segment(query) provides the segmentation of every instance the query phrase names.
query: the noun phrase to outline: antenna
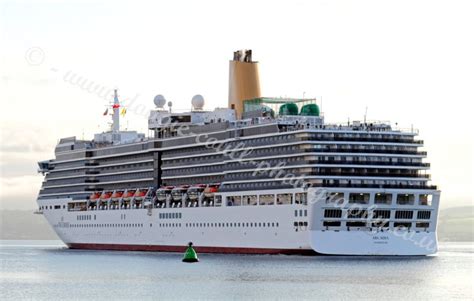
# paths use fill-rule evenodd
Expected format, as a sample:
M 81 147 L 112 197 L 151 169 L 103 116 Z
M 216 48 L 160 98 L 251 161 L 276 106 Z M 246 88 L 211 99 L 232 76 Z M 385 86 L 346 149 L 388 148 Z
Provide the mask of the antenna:
M 366 106 L 365 110 L 364 119 L 364 125 L 366 122 L 366 120 L 368 107 Z
M 112 120 L 112 131 L 116 133 L 118 133 L 120 130 L 120 120 L 119 111 L 120 105 L 118 97 L 117 89 L 114 89 L 114 101 L 112 107 L 113 111 Z
M 320 96 L 321 102 L 320 100 L 321 104 L 321 112 L 324 113 L 323 108 L 323 98 L 324 97 Z

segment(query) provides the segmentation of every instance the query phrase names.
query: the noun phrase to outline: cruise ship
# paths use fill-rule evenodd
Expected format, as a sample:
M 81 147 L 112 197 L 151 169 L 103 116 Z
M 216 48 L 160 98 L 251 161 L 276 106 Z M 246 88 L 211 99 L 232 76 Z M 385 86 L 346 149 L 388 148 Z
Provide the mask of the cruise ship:
M 227 108 L 204 110 L 204 97 L 197 95 L 192 98 L 190 112 L 175 112 L 162 95 L 157 95 L 148 118 L 149 134 L 120 130 L 121 103 L 116 90 L 110 109 L 112 121 L 110 130 L 96 134 L 92 140 L 82 140 L 72 137 L 60 139 L 55 149 L 55 158 L 39 162 L 39 171 L 45 177 L 37 199 L 38 207 L 37 213 L 43 215 L 63 242 L 71 249 L 120 250 L 182 252 L 191 241 L 198 252 L 257 254 L 406 255 L 429 255 L 437 252 L 437 221 L 440 192 L 431 182 L 426 152 L 416 130 L 393 127 L 390 123 L 364 120 L 338 124 L 326 123 L 316 99 L 262 97 L 260 89 L 258 63 L 252 59 L 252 50 L 238 50 L 229 63 L 229 95 Z

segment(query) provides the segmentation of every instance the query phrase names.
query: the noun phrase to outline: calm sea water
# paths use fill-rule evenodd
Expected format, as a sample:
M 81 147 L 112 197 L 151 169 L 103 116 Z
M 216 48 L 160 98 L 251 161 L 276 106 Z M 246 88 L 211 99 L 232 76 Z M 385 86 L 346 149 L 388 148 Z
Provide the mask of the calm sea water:
M 357 257 L 321 256 L 315 257 L 272 255 L 222 255 L 200 254 L 201 263 L 187 264 L 181 262 L 182 254 L 160 253 L 68 250 L 59 241 L 0 241 L 0 299 L 5 300 L 34 299 L 43 300 L 76 299 L 136 299 L 140 300 L 175 299 L 260 299 L 284 300 L 305 299 L 416 299 L 420 300 L 447 299 L 473 299 L 474 248 L 472 244 L 464 243 L 442 244 L 438 255 L 430 257 L 404 257 L 400 258 L 382 257 Z

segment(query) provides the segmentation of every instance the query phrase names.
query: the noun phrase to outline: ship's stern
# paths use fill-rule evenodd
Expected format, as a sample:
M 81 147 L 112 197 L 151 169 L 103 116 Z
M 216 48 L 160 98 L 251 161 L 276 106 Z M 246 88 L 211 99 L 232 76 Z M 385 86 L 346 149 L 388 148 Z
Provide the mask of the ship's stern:
M 428 255 L 437 253 L 438 246 L 436 230 L 440 192 L 435 190 L 391 190 L 359 189 L 355 190 L 312 188 L 308 191 L 311 218 L 310 223 L 310 245 L 317 252 L 323 254 L 346 255 Z

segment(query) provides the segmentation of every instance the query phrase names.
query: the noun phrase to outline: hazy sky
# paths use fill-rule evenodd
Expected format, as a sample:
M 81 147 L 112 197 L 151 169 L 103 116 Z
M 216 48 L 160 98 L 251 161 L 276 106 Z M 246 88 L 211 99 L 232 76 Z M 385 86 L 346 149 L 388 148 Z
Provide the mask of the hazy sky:
M 153 106 L 153 96 L 160 93 L 173 102 L 176 109 L 188 109 L 192 95 L 199 93 L 205 97 L 207 108 L 227 106 L 228 64 L 234 50 L 245 48 L 254 49 L 254 59 L 260 62 L 262 89 L 264 96 L 323 97 L 323 109 L 328 123 L 362 119 L 366 108 L 370 120 L 389 120 L 402 126 L 418 128 L 428 154 L 433 182 L 442 189 L 442 207 L 472 204 L 473 166 L 472 155 L 473 147 L 472 120 L 474 96 L 474 5 L 472 1 L 163 1 L 100 1 L 0 1 L 0 88 L 1 158 L 0 199 L 2 208 L 15 209 L 32 208 L 43 177 L 36 173 L 37 161 L 52 158 L 54 147 L 59 137 L 74 136 L 92 138 L 93 133 L 106 129 L 109 119 L 102 116 L 107 100 L 80 87 L 76 82 L 79 76 L 85 87 L 98 85 L 107 89 L 118 87 L 121 98 L 131 106 L 122 126 L 145 131 L 147 126 L 146 114 Z

